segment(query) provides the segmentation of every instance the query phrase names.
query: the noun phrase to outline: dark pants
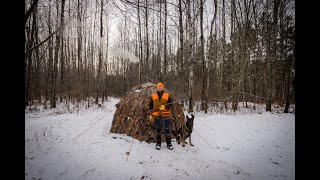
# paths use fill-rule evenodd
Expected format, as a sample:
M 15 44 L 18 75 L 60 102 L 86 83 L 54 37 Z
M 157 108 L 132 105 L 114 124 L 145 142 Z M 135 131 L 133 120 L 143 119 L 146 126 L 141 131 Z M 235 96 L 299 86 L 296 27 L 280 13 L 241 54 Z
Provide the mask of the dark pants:
M 164 127 L 165 131 L 165 136 L 167 137 L 171 137 L 170 127 L 171 123 L 170 117 L 163 117 L 157 116 L 159 117 L 155 117 L 155 130 L 156 130 L 155 132 L 156 136 L 161 136 L 161 128 Z

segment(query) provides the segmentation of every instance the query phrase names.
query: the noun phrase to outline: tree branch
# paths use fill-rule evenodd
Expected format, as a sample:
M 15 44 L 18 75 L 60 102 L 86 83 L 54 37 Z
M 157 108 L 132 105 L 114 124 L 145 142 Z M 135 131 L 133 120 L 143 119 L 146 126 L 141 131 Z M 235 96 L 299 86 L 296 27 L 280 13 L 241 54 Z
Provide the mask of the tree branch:
M 38 0 L 34 0 L 31 6 L 25 15 L 24 25 L 26 25 L 26 23 L 30 16 L 32 11 L 33 11 L 38 2 Z
M 31 48 L 30 50 L 34 50 L 33 49 L 38 47 L 47 41 L 54 35 L 58 32 L 59 32 L 60 28 L 61 28 L 67 24 L 74 18 L 75 18 L 76 13 L 74 14 L 73 15 L 73 16 L 61 26 L 60 26 L 51 34 L 45 39 L 43 41 L 32 47 Z

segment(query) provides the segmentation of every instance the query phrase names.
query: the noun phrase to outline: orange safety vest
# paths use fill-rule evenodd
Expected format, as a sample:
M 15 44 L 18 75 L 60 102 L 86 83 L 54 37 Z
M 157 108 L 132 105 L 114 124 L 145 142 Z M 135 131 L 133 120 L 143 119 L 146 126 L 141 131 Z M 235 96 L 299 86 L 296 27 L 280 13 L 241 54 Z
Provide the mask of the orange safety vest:
M 161 104 L 162 105 L 166 104 L 168 102 L 169 94 L 165 92 L 164 92 L 160 100 L 159 99 L 158 94 L 156 93 L 152 94 L 153 105 L 153 109 L 158 108 L 159 108 Z M 156 111 L 155 109 L 152 113 L 153 116 L 156 117 L 160 115 L 163 116 L 170 116 L 170 111 L 166 109 L 162 110 L 162 111 L 158 109 Z

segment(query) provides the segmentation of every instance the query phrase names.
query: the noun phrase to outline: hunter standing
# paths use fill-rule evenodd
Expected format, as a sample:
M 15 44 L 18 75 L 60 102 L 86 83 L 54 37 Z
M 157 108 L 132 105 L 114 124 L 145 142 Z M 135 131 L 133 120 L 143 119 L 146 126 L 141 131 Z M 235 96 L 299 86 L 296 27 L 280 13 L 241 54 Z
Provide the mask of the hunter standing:
M 152 115 L 150 115 L 150 118 L 154 117 L 155 119 L 155 124 L 156 144 L 156 149 L 160 151 L 161 145 L 161 128 L 164 127 L 167 146 L 168 149 L 172 150 L 173 148 L 171 142 L 171 126 L 170 109 L 172 104 L 166 104 L 172 102 L 171 96 L 166 92 L 164 91 L 164 87 L 163 83 L 159 82 L 157 85 L 157 92 L 153 94 L 152 93 L 151 100 L 149 106 L 149 110 L 151 110 Z

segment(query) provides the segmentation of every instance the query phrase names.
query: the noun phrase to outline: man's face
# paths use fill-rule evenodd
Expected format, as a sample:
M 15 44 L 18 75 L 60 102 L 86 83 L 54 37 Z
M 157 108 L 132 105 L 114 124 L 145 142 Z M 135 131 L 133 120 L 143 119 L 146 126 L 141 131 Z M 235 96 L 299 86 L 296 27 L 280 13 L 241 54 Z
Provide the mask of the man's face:
M 157 89 L 157 91 L 162 91 L 164 89 L 160 86 L 158 86 Z

